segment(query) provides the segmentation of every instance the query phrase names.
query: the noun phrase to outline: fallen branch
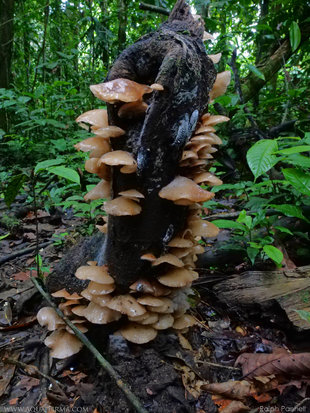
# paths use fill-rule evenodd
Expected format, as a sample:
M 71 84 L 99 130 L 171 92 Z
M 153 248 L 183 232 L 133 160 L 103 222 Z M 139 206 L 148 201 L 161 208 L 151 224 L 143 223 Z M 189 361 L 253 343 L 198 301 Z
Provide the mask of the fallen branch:
M 50 376 L 40 371 L 36 366 L 27 364 L 11 358 L 4 358 L 1 360 L 5 363 L 14 365 L 24 370 L 27 375 L 33 377 L 37 378 L 41 376 L 51 382 L 51 383 L 58 392 L 66 399 L 68 399 L 66 395 L 62 389 L 60 383 Z
M 10 254 L 4 256 L 0 258 L 0 265 L 15 258 L 29 253 L 32 252 L 37 249 L 37 245 L 33 245 L 33 246 L 28 247 L 17 251 Z M 53 243 L 54 242 L 50 240 L 50 241 L 45 242 L 38 245 L 38 249 L 44 248 Z
M 41 294 L 50 305 L 54 308 L 56 312 L 74 332 L 78 338 L 89 350 L 96 358 L 107 373 L 115 380 L 116 384 L 124 393 L 127 398 L 138 413 L 148 413 L 142 406 L 140 402 L 136 396 L 132 393 L 127 384 L 123 381 L 121 376 L 115 371 L 113 367 L 101 354 L 96 348 L 89 340 L 70 320 L 66 318 L 62 312 L 55 304 L 50 296 L 42 287 L 37 279 L 33 277 L 31 277 L 32 282 Z
M 139 4 L 139 8 L 142 10 L 150 11 L 153 12 L 169 16 L 170 12 L 167 10 L 161 7 L 153 5 L 146 3 L 142 2 Z

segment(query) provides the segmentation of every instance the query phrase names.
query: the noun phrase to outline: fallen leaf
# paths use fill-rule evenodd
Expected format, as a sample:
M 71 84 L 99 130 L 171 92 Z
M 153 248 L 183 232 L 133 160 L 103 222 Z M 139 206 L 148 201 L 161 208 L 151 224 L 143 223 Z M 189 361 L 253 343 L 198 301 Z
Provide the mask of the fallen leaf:
M 245 412 L 250 410 L 250 408 L 245 405 L 240 401 L 232 401 L 227 407 L 222 410 L 219 411 L 222 413 L 238 413 Z
M 17 280 L 24 281 L 30 278 L 30 271 L 25 271 L 27 272 L 20 272 L 16 273 L 11 276 L 14 280 Z
M 193 351 L 193 349 L 191 345 L 187 339 L 180 333 L 178 333 L 178 337 L 180 344 L 181 345 L 183 349 Z
M 17 385 L 18 386 L 22 388 L 24 387 L 27 391 L 36 386 L 40 385 L 40 380 L 36 378 L 23 375 L 22 377 L 21 375 L 21 379 Z
M 11 405 L 15 405 L 18 401 L 19 398 L 14 398 L 10 400 L 9 401 L 10 406 Z
M 25 232 L 23 235 L 24 239 L 29 240 L 31 241 L 36 239 L 36 234 L 31 232 Z
M 293 354 L 286 352 L 277 352 L 272 354 L 252 353 L 245 353 L 240 355 L 237 359 L 235 365 L 241 365 L 242 367 L 243 376 L 250 379 L 256 376 L 268 376 L 273 374 L 276 375 L 295 377 L 310 376 L 310 353 L 301 353 Z
M 50 215 L 49 213 L 43 210 L 37 210 L 37 217 L 38 219 L 46 217 L 49 217 Z M 36 218 L 34 211 L 29 211 L 26 216 L 25 219 L 26 220 L 35 220 Z
M 0 385 L 0 397 L 4 394 L 14 374 L 16 367 L 17 366 L 6 363 L 1 363 L 0 366 L 0 378 L 1 376 Z M 16 351 L 12 352 L 6 351 L 3 353 L 1 353 L 1 360 L 6 358 L 7 357 L 11 357 L 17 359 L 19 358 L 20 351 Z
M 250 396 L 254 392 L 255 394 L 255 390 L 252 385 L 252 384 L 245 380 L 241 381 L 235 381 L 231 380 L 226 382 L 220 383 L 205 384 L 201 386 L 201 389 L 210 392 L 210 393 L 220 395 L 230 399 L 244 400 L 245 398 Z

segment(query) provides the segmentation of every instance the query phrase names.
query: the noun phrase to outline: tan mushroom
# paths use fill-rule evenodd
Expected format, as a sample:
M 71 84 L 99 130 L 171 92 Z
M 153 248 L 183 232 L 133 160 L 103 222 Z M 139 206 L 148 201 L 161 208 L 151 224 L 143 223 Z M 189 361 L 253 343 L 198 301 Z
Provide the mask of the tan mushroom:
M 156 329 L 157 330 L 164 330 L 169 328 L 173 326 L 174 322 L 174 317 L 170 314 L 164 314 L 162 315 L 161 315 L 156 323 L 152 324 L 152 327 Z
M 158 278 L 158 281 L 162 284 L 166 286 L 175 288 L 179 287 L 183 287 L 189 284 L 193 281 L 198 278 L 198 273 L 195 272 L 184 268 L 176 268 L 178 269 L 173 269 Z
M 109 303 L 107 305 L 109 308 L 129 316 L 138 316 L 144 314 L 147 310 L 140 304 L 138 302 L 135 298 L 128 294 L 124 294 L 126 295 L 121 295 L 113 297 Z
M 99 164 L 98 162 L 100 158 L 91 158 L 85 161 L 85 170 L 90 173 L 96 174 L 101 178 L 107 180 L 111 179 L 110 178 L 110 167 L 107 165 L 103 164 Z
M 213 126 L 219 123 L 226 122 L 230 120 L 231 119 L 227 117 L 222 115 L 214 115 L 210 116 L 203 121 L 203 125 L 206 126 Z
M 140 213 L 142 209 L 140 205 L 131 199 L 124 197 L 121 196 L 116 198 L 111 201 L 105 202 L 104 207 L 105 212 L 110 215 L 119 216 L 131 216 L 140 214 Z
M 65 322 L 59 317 L 54 308 L 50 307 L 42 307 L 37 314 L 37 319 L 40 325 L 42 326 L 46 326 L 46 328 L 50 331 L 56 330 L 58 327 L 65 324 Z
M 114 283 L 114 282 L 113 278 L 109 275 L 107 265 L 102 265 L 104 266 L 82 266 L 78 268 L 75 274 L 75 275 L 78 279 L 85 280 L 90 280 L 95 282 L 99 284 L 110 284 Z
M 209 55 L 208 56 L 212 61 L 215 64 L 219 63 L 220 59 L 221 59 L 222 53 L 217 53 L 219 54 Z
M 86 305 L 80 305 L 76 306 L 71 309 L 72 313 L 78 316 L 83 317 L 84 317 L 84 312 L 87 307 Z
M 182 154 L 181 162 L 182 161 L 189 159 L 196 159 L 198 158 L 197 153 L 191 150 L 184 150 Z
M 213 174 L 209 172 L 204 172 L 199 174 L 198 174 L 193 178 L 194 182 L 198 184 L 204 182 L 211 186 L 215 186 L 222 185 L 223 183 L 222 181 Z
M 146 296 L 139 297 L 137 300 L 139 304 L 146 306 L 156 307 L 160 307 L 164 305 L 165 303 L 162 298 L 155 297 L 151 295 L 144 295 Z
M 211 101 L 220 96 L 224 94 L 226 91 L 231 79 L 231 72 L 229 71 L 223 71 L 225 72 L 218 73 L 214 84 L 213 87 L 210 92 L 209 95 Z
M 55 330 L 51 335 L 46 338 L 44 342 L 47 347 L 51 348 L 50 356 L 54 358 L 63 359 L 69 357 L 74 354 L 78 353 L 81 349 L 83 345 L 75 335 L 71 334 L 65 330 Z
M 173 328 L 179 330 L 193 326 L 193 325 L 197 324 L 197 320 L 196 322 L 195 318 L 188 314 L 185 314 L 175 320 L 173 326 Z
M 203 202 L 212 199 L 214 196 L 214 194 L 204 190 L 201 188 L 191 180 L 185 177 L 177 176 L 172 182 L 160 190 L 159 195 L 162 198 L 170 200 L 176 202 L 180 205 L 188 205 L 197 202 Z
M 218 227 L 217 227 L 212 223 L 205 220 L 199 219 L 194 219 L 196 220 L 191 220 L 188 222 L 189 226 L 190 231 L 191 230 L 194 237 L 214 237 L 218 235 L 219 231 Z
M 102 295 L 109 294 L 115 290 L 115 284 L 103 284 L 92 281 L 88 284 L 88 285 L 86 289 L 82 291 L 86 291 L 88 294 L 101 296 Z
M 124 135 L 125 133 L 126 132 L 122 129 L 116 126 L 107 126 L 109 127 L 102 128 L 98 128 L 92 127 L 92 132 L 98 137 L 106 139 L 111 138 L 117 138 Z
M 152 92 L 152 90 L 149 86 L 137 83 L 128 79 L 120 78 L 108 82 L 90 86 L 92 93 L 98 98 L 106 102 L 113 103 L 120 101 L 125 102 L 132 102 L 141 100 L 144 94 Z
M 170 294 L 171 290 L 163 286 L 155 280 L 149 280 L 139 279 L 134 283 L 130 286 L 130 290 L 146 294 L 151 294 L 156 297 L 166 296 L 166 295 Z
M 126 325 L 126 326 L 119 330 L 122 336 L 127 340 L 134 343 L 139 344 L 144 344 L 148 342 L 154 340 L 157 335 L 157 330 L 149 326 L 145 326 L 134 323 L 130 323 Z
M 150 253 L 145 253 L 147 254 L 143 254 L 140 258 L 142 260 L 144 260 L 152 262 L 156 261 L 156 258 L 154 254 Z
M 83 197 L 85 201 L 109 198 L 111 194 L 111 182 L 103 179 L 92 189 Z
M 186 256 L 190 253 L 191 253 L 191 248 L 181 248 L 177 247 L 179 248 L 173 248 L 170 250 L 173 255 L 174 255 L 180 259 Z
M 96 109 L 85 112 L 76 118 L 76 122 L 83 128 L 87 130 L 89 129 L 89 125 L 94 125 L 99 128 L 108 126 L 108 118 L 107 111 L 104 109 Z
M 87 261 L 87 265 L 94 266 L 95 266 L 99 263 L 96 261 L 94 261 L 90 260 L 92 261 Z
M 157 313 L 147 312 L 141 316 L 133 317 L 128 317 L 129 320 L 133 322 L 137 322 L 138 324 L 145 325 L 150 325 L 157 322 L 159 318 L 159 316 Z
M 180 237 L 176 237 L 172 239 L 168 244 L 169 247 L 182 248 L 188 248 L 193 246 L 193 244 L 191 240 L 182 238 Z
M 161 84 L 155 83 L 153 84 L 149 87 L 153 90 L 159 91 L 163 91 L 164 89 L 164 88 Z
M 129 189 L 131 190 L 127 190 L 119 192 L 119 196 L 120 195 L 124 197 L 129 198 L 133 200 L 138 201 L 140 199 L 145 198 L 144 195 L 135 189 Z
M 206 143 L 212 145 L 218 145 L 222 144 L 222 140 L 215 134 L 211 133 L 206 134 L 208 135 L 197 135 L 192 138 L 192 142 Z
M 196 129 L 195 134 L 203 134 L 211 132 L 215 132 L 215 129 L 211 126 L 205 126 L 204 125 L 200 126 L 200 127 Z
M 82 323 L 85 323 L 85 320 L 80 319 L 78 320 L 71 320 L 71 321 L 82 333 L 86 333 L 88 330 L 88 328 Z M 65 330 L 71 334 L 75 334 L 73 330 L 67 325 Z
M 141 101 L 135 101 L 137 102 L 132 102 L 122 105 L 118 111 L 118 115 L 120 118 L 131 119 L 138 118 L 144 115 L 148 107 L 148 106 L 145 102 Z
M 77 300 L 82 298 L 80 295 L 75 292 L 72 294 L 70 294 L 65 288 L 60 290 L 59 290 L 51 294 L 54 298 L 64 298 L 67 300 Z
M 184 266 L 183 262 L 173 254 L 166 254 L 158 258 L 154 261 L 152 262 L 152 266 L 157 266 L 163 263 L 167 263 L 176 267 L 180 267 Z
M 78 151 L 80 150 L 83 152 L 90 152 L 90 158 L 98 158 L 111 150 L 111 146 L 107 140 L 99 137 L 91 137 L 82 141 L 75 145 L 74 146 Z
M 91 299 L 91 303 L 92 302 L 102 307 L 106 307 L 107 304 L 111 301 L 112 297 L 111 295 L 107 294 L 103 295 L 93 295 Z
M 120 150 L 116 150 L 105 154 L 100 158 L 99 164 L 104 164 L 112 166 L 122 166 L 121 171 L 122 172 L 126 173 L 130 173 L 135 172 L 137 168 L 137 164 L 134 158 L 131 153 L 124 151 Z M 125 165 L 129 167 L 129 169 L 124 169 Z
M 96 225 L 96 227 L 101 233 L 105 233 L 105 235 L 108 231 L 108 225 L 106 224 L 102 225 Z
M 149 311 L 157 313 L 163 313 L 167 314 L 169 313 L 173 313 L 174 309 L 174 305 L 172 300 L 166 297 L 161 297 L 157 299 L 160 299 L 163 305 L 157 306 L 148 305 L 147 308 Z
M 92 323 L 97 324 L 107 324 L 111 322 L 119 320 L 121 316 L 120 312 L 118 312 L 106 307 L 101 307 L 100 305 L 93 303 L 95 302 L 90 302 L 87 307 L 83 312 L 84 317 L 89 321 Z

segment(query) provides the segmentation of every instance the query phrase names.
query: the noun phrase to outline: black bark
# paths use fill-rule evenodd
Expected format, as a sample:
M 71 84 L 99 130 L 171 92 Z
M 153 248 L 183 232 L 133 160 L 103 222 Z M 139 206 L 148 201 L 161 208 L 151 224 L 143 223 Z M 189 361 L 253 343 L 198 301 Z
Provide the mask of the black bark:
M 158 83 L 164 86 L 164 91 L 158 91 L 144 97 L 149 106 L 144 119 L 132 121 L 120 119 L 117 115 L 120 104 L 108 105 L 109 123 L 120 127 L 126 131 L 126 136 L 112 141 L 113 150 L 126 150 L 132 153 L 137 161 L 138 169 L 136 174 L 122 174 L 117 167 L 113 169 L 113 197 L 117 197 L 120 191 L 135 188 L 144 194 L 145 198 L 141 202 L 142 211 L 139 215 L 131 217 L 109 216 L 107 246 L 104 259 L 120 290 L 126 290 L 129 285 L 141 277 L 151 277 L 156 275 L 149 262 L 140 259 L 141 255 L 150 252 L 158 256 L 163 253 L 168 243 L 180 230 L 184 229 L 187 215 L 187 207 L 178 206 L 169 201 L 160 198 L 157 193 L 180 173 L 179 163 L 184 146 L 191 136 L 200 116 L 207 107 L 209 92 L 214 82 L 216 74 L 212 61 L 207 57 L 202 39 L 204 28 L 202 22 L 194 19 L 187 4 L 182 0 L 178 0 L 167 22 L 162 25 L 158 31 L 145 36 L 122 53 L 109 72 L 107 80 L 123 78 L 146 84 Z

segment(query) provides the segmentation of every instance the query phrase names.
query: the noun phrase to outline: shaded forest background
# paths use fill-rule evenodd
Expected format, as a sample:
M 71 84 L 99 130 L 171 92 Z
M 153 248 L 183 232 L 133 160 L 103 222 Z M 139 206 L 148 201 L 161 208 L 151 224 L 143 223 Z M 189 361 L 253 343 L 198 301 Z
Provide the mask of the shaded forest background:
M 242 251 L 251 265 L 258 258 L 265 260 L 270 257 L 278 266 L 283 260 L 283 250 L 278 244 L 297 238 L 301 240 L 292 257 L 299 264 L 307 264 L 308 223 L 310 186 L 309 133 L 310 7 L 308 1 L 279 0 L 207 1 L 196 0 L 191 2 L 193 10 L 202 16 L 207 30 L 215 38 L 205 42 L 208 55 L 222 52 L 222 58 L 217 67 L 218 72 L 231 69 L 233 80 L 225 96 L 219 97 L 210 108 L 211 113 L 228 115 L 232 122 L 221 126 L 220 136 L 224 138 L 224 144 L 217 155 L 213 169 L 225 184 L 213 190 L 218 193 L 216 200 L 205 204 L 205 209 L 219 211 L 233 207 L 238 213 L 216 223 L 222 228 L 231 228 L 234 236 L 227 247 Z M 75 151 L 73 145 L 91 135 L 75 124 L 75 117 L 92 108 L 105 108 L 90 94 L 89 85 L 103 82 L 111 65 L 120 52 L 143 35 L 157 28 L 166 18 L 175 1 L 157 0 L 149 3 L 159 9 L 154 12 L 140 8 L 139 1 L 117 0 L 68 1 L 64 0 L 0 0 L 0 189 L 7 206 L 11 205 L 18 194 L 30 205 L 36 197 L 36 203 L 46 209 L 61 207 L 84 219 L 83 234 L 92 232 L 101 214 L 101 200 L 84 203 L 83 196 L 95 183 L 95 179 L 80 168 L 87 154 Z M 8 213 L 2 217 L 2 236 L 8 236 L 19 223 Z M 299 219 L 303 225 L 297 228 L 294 222 L 278 222 L 279 216 Z

